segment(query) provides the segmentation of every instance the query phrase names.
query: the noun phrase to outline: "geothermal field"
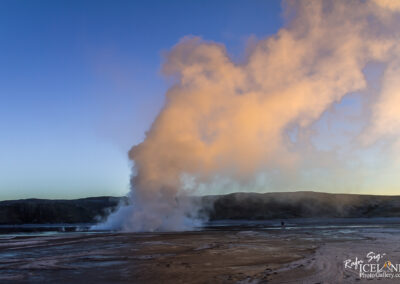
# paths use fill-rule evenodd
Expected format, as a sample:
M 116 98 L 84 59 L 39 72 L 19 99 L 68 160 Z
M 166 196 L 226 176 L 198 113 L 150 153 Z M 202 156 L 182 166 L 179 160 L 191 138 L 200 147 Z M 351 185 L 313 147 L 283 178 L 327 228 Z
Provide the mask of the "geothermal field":
M 0 203 L 0 212 L 13 223 L 0 225 L 0 283 L 81 283 L 83 278 L 88 283 L 308 283 L 398 283 L 400 275 L 396 270 L 400 261 L 400 197 L 384 196 L 332 194 L 309 192 L 251 194 L 245 193 L 205 197 L 202 202 L 209 220 L 187 230 L 172 232 L 139 232 L 100 230 L 95 223 L 71 223 L 70 215 L 82 220 L 97 221 L 101 213 L 122 210 L 117 205 L 115 198 L 98 198 L 68 201 L 36 200 L 9 201 Z M 36 222 L 15 224 L 20 220 L 29 221 L 25 212 L 37 217 Z M 41 212 L 51 224 L 42 224 L 39 218 Z M 388 260 L 394 266 L 383 267 Z M 371 275 L 371 264 L 377 266 Z
M 138 283 L 228 283 L 245 284 L 268 283 L 399 283 L 400 276 L 400 0 L 209 0 L 195 1 L 173 0 L 98 1 L 92 0 L 0 0 L 0 7 L 0 246 L 0 284 L 15 283 Z
M 400 262 L 400 218 L 374 218 L 372 219 L 313 219 L 285 220 L 285 227 L 282 227 L 280 221 L 228 221 L 211 223 L 207 226 L 193 231 L 163 233 L 61 232 L 6 234 L 0 235 L 0 283 L 82 283 L 83 279 L 87 283 L 335 283 L 398 283 L 394 272 L 383 269 L 387 273 L 376 276 L 364 276 L 353 266 L 344 267 L 347 260 L 368 262 L 367 255 L 372 252 L 376 255 L 383 255 L 382 259 L 375 258 L 371 263 L 384 265 L 387 260 L 394 264 Z

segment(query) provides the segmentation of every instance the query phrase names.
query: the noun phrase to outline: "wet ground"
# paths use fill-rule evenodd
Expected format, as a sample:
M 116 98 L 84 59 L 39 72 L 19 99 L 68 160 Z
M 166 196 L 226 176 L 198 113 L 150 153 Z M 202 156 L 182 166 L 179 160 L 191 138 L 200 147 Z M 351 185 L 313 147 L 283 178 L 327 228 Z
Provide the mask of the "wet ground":
M 216 222 L 201 230 L 189 232 L 167 233 L 56 232 L 12 233 L 0 235 L 0 283 L 364 283 L 399 283 L 400 279 L 376 277 L 366 280 L 354 269 L 344 268 L 345 259 L 355 259 L 367 261 L 366 256 L 369 252 L 385 254 L 384 258 L 394 263 L 400 263 L 400 227 L 397 219 L 335 220 L 322 220 L 318 221 L 302 220 L 286 222 L 283 229 L 278 221 L 242 222 Z

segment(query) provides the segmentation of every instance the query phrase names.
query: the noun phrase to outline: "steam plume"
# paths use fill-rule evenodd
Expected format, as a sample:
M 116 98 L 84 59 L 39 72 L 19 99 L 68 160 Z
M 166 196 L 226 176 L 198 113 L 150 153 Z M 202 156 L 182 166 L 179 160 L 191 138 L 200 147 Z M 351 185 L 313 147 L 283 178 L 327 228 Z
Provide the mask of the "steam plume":
M 192 225 L 195 210 L 187 197 L 187 180 L 191 180 L 189 188 L 194 189 L 200 184 L 206 184 L 218 177 L 225 177 L 235 180 L 248 180 L 254 177 L 254 173 L 267 169 L 289 169 L 294 167 L 302 157 L 302 152 L 292 151 L 286 133 L 288 127 L 295 125 L 305 130 L 320 117 L 324 111 L 347 94 L 364 90 L 368 86 L 363 71 L 368 62 L 381 62 L 387 66 L 382 83 L 382 93 L 374 107 L 370 128 L 365 132 L 365 140 L 371 141 L 385 135 L 400 131 L 400 117 L 396 107 L 400 104 L 400 86 L 397 79 L 400 73 L 400 42 L 399 7 L 390 1 L 289 1 L 284 4 L 288 24 L 275 35 L 257 42 L 250 53 L 245 63 L 239 64 L 232 61 L 223 45 L 193 37 L 183 38 L 166 56 L 163 72 L 166 76 L 172 76 L 176 82 L 167 92 L 165 105 L 147 133 L 144 142 L 132 148 L 128 156 L 134 163 L 134 171 L 131 182 L 132 206 L 116 212 L 104 226 L 115 225 L 126 230 L 141 231 L 188 229 Z

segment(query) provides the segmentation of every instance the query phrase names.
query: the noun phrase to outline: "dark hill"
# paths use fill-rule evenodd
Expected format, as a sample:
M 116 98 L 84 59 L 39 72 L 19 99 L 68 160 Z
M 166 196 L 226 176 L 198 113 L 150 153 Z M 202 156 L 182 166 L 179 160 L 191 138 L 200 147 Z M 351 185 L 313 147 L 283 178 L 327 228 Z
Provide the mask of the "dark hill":
M 206 204 L 212 204 L 207 211 L 211 220 L 234 219 L 252 219 L 299 218 L 321 217 L 328 218 L 350 218 L 373 217 L 400 217 L 400 196 L 385 196 L 369 195 L 347 194 L 333 194 L 305 191 L 301 192 L 262 193 L 236 193 L 220 196 L 208 196 L 204 198 Z
M 93 197 L 89 198 L 70 200 L 58 200 L 36 199 L 28 199 L 8 201 L 0 201 L 0 224 L 43 224 L 66 223 L 93 223 L 105 217 L 108 213 L 116 208 L 122 198 L 116 197 Z

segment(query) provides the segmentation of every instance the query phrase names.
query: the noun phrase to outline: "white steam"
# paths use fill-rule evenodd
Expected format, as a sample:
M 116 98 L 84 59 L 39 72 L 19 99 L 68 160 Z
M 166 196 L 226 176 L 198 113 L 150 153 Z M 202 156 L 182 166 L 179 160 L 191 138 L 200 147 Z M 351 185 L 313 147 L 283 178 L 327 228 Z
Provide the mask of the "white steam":
M 382 92 L 373 111 L 371 126 L 364 134 L 365 143 L 371 143 L 383 135 L 392 135 L 400 132 L 400 86 L 398 78 L 400 73 L 400 42 L 399 7 L 389 1 L 287 1 L 284 6 L 289 23 L 275 35 L 256 43 L 244 64 L 237 64 L 232 61 L 223 45 L 193 37 L 184 38 L 168 53 L 163 69 L 164 75 L 174 77 L 176 82 L 167 92 L 165 105 L 147 133 L 144 142 L 132 148 L 128 155 L 134 163 L 134 172 L 131 182 L 131 205 L 120 209 L 109 217 L 108 221 L 96 228 L 115 228 L 132 231 L 185 230 L 197 225 L 196 213 L 198 209 L 189 198 L 185 178 L 189 177 L 191 189 L 214 181 L 217 176 L 239 181 L 251 180 L 258 171 L 274 169 L 293 169 L 305 153 L 292 151 L 286 133 L 289 126 L 307 129 L 334 103 L 339 101 L 348 93 L 365 90 L 368 86 L 363 70 L 369 62 L 380 62 L 387 67 L 382 82 Z

